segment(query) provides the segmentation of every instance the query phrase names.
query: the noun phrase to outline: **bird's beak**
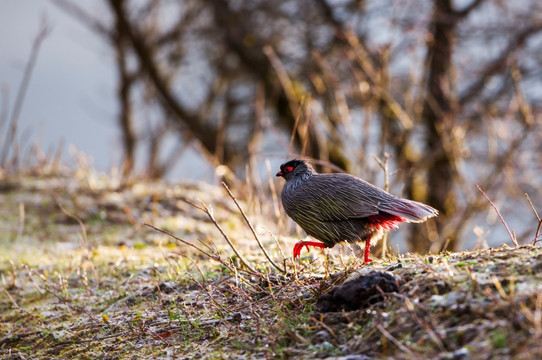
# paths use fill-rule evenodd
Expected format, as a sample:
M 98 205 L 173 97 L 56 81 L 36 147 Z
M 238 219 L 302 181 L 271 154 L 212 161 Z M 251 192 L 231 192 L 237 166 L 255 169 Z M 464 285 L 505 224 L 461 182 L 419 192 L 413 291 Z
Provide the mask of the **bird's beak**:
M 276 177 L 283 176 L 283 174 L 281 170 L 280 169 L 278 173 L 277 171 Z

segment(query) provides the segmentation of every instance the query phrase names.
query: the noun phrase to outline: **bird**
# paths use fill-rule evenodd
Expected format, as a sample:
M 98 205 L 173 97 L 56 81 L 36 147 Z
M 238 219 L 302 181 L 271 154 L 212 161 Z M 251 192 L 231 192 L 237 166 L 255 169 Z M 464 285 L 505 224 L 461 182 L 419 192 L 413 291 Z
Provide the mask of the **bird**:
M 276 176 L 286 179 L 281 194 L 281 201 L 286 214 L 311 237 L 321 241 L 299 241 L 294 246 L 293 253 L 294 259 L 299 257 L 304 246 L 309 252 L 309 246 L 323 248 L 332 248 L 338 243 L 346 242 L 350 243 L 365 242 L 364 257 L 364 265 L 372 261 L 369 257 L 370 249 L 383 235 L 384 231 L 396 228 L 398 224 L 404 222 L 421 223 L 432 217 L 437 216 L 439 212 L 431 206 L 415 201 L 397 197 L 378 187 L 353 175 L 343 173 L 319 174 L 306 160 L 294 159 L 282 164 Z

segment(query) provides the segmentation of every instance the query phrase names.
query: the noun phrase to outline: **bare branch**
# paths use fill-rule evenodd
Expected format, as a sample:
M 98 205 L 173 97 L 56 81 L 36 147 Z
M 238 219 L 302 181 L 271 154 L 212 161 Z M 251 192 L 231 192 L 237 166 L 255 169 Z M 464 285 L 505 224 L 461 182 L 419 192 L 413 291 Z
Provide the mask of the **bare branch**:
M 173 114 L 180 119 L 197 138 L 208 151 L 214 153 L 215 149 L 216 129 L 206 125 L 197 115 L 191 114 L 185 109 L 175 97 L 168 85 L 154 57 L 154 49 L 147 44 L 144 37 L 139 32 L 130 22 L 125 9 L 123 0 L 108 0 L 109 3 L 117 19 L 118 25 L 127 35 L 131 42 L 140 62 L 156 89 L 165 106 L 170 109 Z
M 94 31 L 105 39 L 110 40 L 111 36 L 111 30 L 103 23 L 98 19 L 93 16 L 75 2 L 67 0 L 49 0 L 60 9 L 66 12 L 77 19 L 90 29 Z
M 51 30 L 45 18 L 44 20 L 43 18 L 39 32 L 34 40 L 29 58 L 24 70 L 23 77 L 19 90 L 15 99 L 15 103 L 10 120 L 10 125 L 4 141 L 3 147 L 0 156 L 0 167 L 5 167 L 10 150 L 12 145 L 15 140 L 19 118 L 34 67 L 36 63 L 40 48 L 44 40 L 49 34 Z
M 542 220 L 539 215 L 530 198 L 528 194 L 526 193 L 525 192 L 525 196 L 531 207 L 538 221 L 537 229 L 536 229 L 534 238 L 531 242 L 534 246 L 537 242 L 539 237 L 542 236 L 540 232 L 542 228 Z
M 516 248 L 520 246 L 519 245 L 516 238 L 511 231 L 508 226 L 506 222 L 500 213 L 498 209 L 485 193 L 476 183 L 477 190 L 478 189 L 491 205 L 495 210 L 501 221 L 505 227 L 513 243 Z
M 457 10 L 455 13 L 461 18 L 463 18 L 467 16 L 471 11 L 475 9 L 485 1 L 486 0 L 473 0 L 472 2 L 461 10 Z
M 249 265 L 249 263 L 241 254 L 225 232 L 218 223 L 214 217 L 211 210 L 202 202 L 200 206 L 195 204 L 190 201 L 186 202 L 190 204 L 196 208 L 204 212 L 219 231 L 223 237 L 239 259 L 244 266 L 250 270 L 255 274 L 259 274 Z
M 522 47 L 530 37 L 542 31 L 542 24 L 530 26 L 517 33 L 515 37 L 509 41 L 508 46 L 492 61 L 486 64 L 482 73 L 475 82 L 470 85 L 459 97 L 458 103 L 462 107 L 478 99 L 479 94 L 483 91 L 488 81 L 493 77 L 501 73 L 508 66 L 507 61 L 509 58 L 515 54 L 516 50 Z
M 163 233 L 167 235 L 184 244 L 192 247 L 199 251 L 205 255 L 209 258 L 217 261 L 221 263 L 224 263 L 218 254 L 211 254 L 207 252 L 199 247 L 191 243 L 180 238 L 165 230 L 156 227 L 150 224 L 146 223 L 143 224 L 155 230 Z
M 271 263 L 271 265 L 285 275 L 286 271 L 274 262 L 270 257 L 265 248 L 259 239 L 251 223 L 248 219 L 241 207 L 227 185 L 223 182 L 222 183 L 223 187 L 225 188 L 228 193 L 230 197 L 234 202 L 241 213 L 245 221 L 249 227 L 252 233 L 260 248 L 269 262 Z

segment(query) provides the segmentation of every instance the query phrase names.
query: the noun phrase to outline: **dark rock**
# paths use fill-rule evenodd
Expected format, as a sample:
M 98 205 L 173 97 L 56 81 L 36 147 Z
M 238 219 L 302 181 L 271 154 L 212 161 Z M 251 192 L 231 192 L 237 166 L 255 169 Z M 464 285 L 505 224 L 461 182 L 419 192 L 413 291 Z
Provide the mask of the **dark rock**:
M 383 301 L 386 293 L 398 292 L 399 288 L 403 283 L 400 279 L 387 273 L 375 271 L 365 275 L 361 275 L 348 281 L 341 285 L 334 288 L 329 292 L 321 296 L 318 300 L 316 306 L 316 310 L 320 312 L 329 312 L 345 310 L 350 311 L 368 307 L 373 304 Z

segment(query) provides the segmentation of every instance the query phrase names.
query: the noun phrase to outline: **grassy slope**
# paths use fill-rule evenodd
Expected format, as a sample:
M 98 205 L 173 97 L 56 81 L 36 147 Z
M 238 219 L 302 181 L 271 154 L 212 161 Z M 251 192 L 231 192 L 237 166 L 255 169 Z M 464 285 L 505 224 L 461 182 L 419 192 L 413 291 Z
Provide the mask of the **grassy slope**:
M 285 276 L 272 270 L 254 244 L 240 247 L 255 269 L 255 273 L 241 268 L 237 258 L 227 256 L 230 252 L 217 231 L 202 213 L 180 201 L 184 196 L 214 204 L 216 218 L 233 240 L 247 235 L 239 215 L 229 206 L 216 201 L 223 193 L 218 189 L 190 187 L 169 187 L 162 184 L 139 185 L 117 192 L 109 180 L 89 178 L 88 174 L 82 174 L 87 181 L 74 180 L 72 176 L 47 178 L 25 176 L 0 183 L 0 357 L 16 359 L 85 358 L 251 358 L 323 358 L 354 354 L 400 359 L 439 358 L 457 359 L 518 358 L 533 359 L 542 357 L 542 250 L 537 247 L 505 248 L 427 256 L 390 258 L 361 268 L 352 257 L 325 256 L 315 250 Z M 399 292 L 364 310 L 321 314 L 313 311 L 317 296 L 357 274 L 366 274 L 375 270 L 388 271 L 405 281 Z M 219 261 L 211 260 L 201 253 L 142 225 L 143 221 L 153 223 L 197 244 L 197 240 L 214 241 L 223 258 Z M 277 248 L 269 235 L 261 235 L 268 249 Z M 280 258 L 276 251 L 272 258 Z

